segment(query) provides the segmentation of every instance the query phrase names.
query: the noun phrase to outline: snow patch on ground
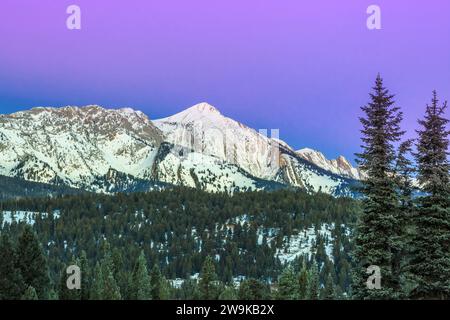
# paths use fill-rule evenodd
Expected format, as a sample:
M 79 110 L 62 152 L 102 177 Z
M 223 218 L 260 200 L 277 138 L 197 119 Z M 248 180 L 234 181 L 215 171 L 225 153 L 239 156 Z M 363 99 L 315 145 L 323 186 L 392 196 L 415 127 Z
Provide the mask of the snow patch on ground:
M 6 224 L 11 224 L 14 222 L 21 223 L 25 223 L 30 225 L 34 225 L 36 220 L 36 216 L 41 215 L 41 217 L 45 218 L 49 216 L 49 214 L 44 212 L 44 213 L 39 212 L 25 211 L 2 211 L 1 214 L 3 218 L 2 227 Z M 54 218 L 56 219 L 60 217 L 60 212 L 56 209 L 53 213 Z

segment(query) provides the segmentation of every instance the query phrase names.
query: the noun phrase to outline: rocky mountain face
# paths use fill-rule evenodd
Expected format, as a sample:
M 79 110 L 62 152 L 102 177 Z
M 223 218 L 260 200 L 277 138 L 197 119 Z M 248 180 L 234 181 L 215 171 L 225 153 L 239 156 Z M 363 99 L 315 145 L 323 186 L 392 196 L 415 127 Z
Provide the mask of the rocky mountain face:
M 282 141 L 265 135 L 221 114 L 217 109 L 206 103 L 201 103 L 167 118 L 151 121 L 144 113 L 127 108 L 114 110 L 96 106 L 52 108 L 37 108 L 8 115 L 0 115 L 0 175 L 19 178 L 29 181 L 60 185 L 98 192 L 139 191 L 163 187 L 167 185 L 181 185 L 199 188 L 213 192 L 280 188 L 290 186 L 304 188 L 311 192 L 321 191 L 336 195 L 352 195 L 351 186 L 362 175 L 343 158 L 328 160 L 318 152 L 295 151 Z
M 304 148 L 295 152 L 304 159 L 326 170 L 342 176 L 358 180 L 363 180 L 365 177 L 364 173 L 358 168 L 353 167 L 348 160 L 344 156 L 340 156 L 336 159 L 327 159 L 321 152 L 308 148 Z
M 95 191 L 108 191 L 107 180 L 114 184 L 114 171 L 137 178 L 150 179 L 152 165 L 163 138 L 162 134 L 143 113 L 129 109 L 109 110 L 96 106 L 88 106 L 83 108 L 71 107 L 57 108 L 37 108 L 0 117 L 0 174 L 42 183 L 59 184 Z M 99 185 L 99 181 L 105 181 L 104 185 Z

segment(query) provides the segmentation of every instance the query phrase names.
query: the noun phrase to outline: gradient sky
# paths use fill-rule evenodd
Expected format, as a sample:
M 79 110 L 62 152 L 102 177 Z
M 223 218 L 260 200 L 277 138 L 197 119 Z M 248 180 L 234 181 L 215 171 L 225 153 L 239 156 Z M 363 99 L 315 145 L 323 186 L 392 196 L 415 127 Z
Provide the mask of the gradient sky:
M 309 147 L 321 150 L 330 158 L 342 154 L 351 159 L 359 147 L 359 108 L 368 101 L 368 93 L 379 71 L 405 113 L 405 128 L 412 132 L 434 88 L 442 98 L 450 99 L 450 0 L 341 0 L 157 0 L 0 0 L 0 113 L 8 113 L 36 106 L 53 106 L 99 104 L 108 107 L 132 107 L 144 111 L 153 119 L 168 116 L 196 103 L 206 101 L 214 105 L 224 114 L 255 128 L 280 128 L 280 137 L 295 148 Z M 372 4 L 380 5 L 382 12 L 382 30 L 369 31 L 366 26 L 366 8 Z M 73 31 L 66 28 L 66 8 L 72 4 L 80 5 L 82 12 L 82 30 Z

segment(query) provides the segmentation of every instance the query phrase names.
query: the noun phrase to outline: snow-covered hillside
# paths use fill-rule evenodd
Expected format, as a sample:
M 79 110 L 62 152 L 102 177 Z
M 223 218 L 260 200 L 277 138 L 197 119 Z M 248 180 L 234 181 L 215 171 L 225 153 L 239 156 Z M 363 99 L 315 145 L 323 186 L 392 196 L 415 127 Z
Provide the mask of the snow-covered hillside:
M 136 190 L 138 185 L 145 185 L 145 181 L 161 182 L 200 188 L 210 191 L 226 191 L 275 188 L 283 185 L 300 187 L 312 192 L 320 190 L 335 195 L 350 194 L 349 184 L 358 177 L 356 169 L 346 167 L 347 162 L 336 160 L 336 165 L 325 159 L 321 162 L 303 152 L 296 152 L 285 142 L 275 137 L 271 138 L 230 118 L 225 117 L 214 107 L 206 103 L 201 103 L 167 118 L 152 121 L 143 113 L 129 108 L 119 109 L 106 109 L 99 106 L 48 108 L 37 108 L 8 115 L 0 115 L 0 175 L 19 178 L 31 181 L 63 185 L 98 192 L 111 192 Z
M 27 111 L 0 116 L 0 174 L 18 177 L 32 181 L 48 183 L 62 183 L 73 187 L 88 188 L 93 187 L 96 178 L 106 176 L 111 169 L 136 177 L 145 178 L 150 175 L 153 160 L 163 139 L 163 135 L 143 113 L 129 109 L 111 110 L 104 109 L 98 106 L 89 106 L 82 108 L 72 107 L 58 108 L 37 108 Z
M 153 121 L 156 125 L 165 135 L 167 140 L 175 145 L 207 156 L 211 156 L 237 166 L 255 177 L 288 185 L 304 188 L 312 192 L 322 191 L 332 194 L 342 194 L 344 189 L 351 193 L 347 187 L 351 183 L 347 180 L 356 178 L 333 168 L 326 168 L 305 158 L 298 154 L 285 142 L 276 137 L 270 137 L 234 120 L 224 116 L 214 107 L 206 103 L 201 103 L 170 117 Z
M 206 156 L 212 156 L 238 166 L 249 173 L 261 179 L 272 179 L 279 169 L 278 155 L 279 143 L 234 120 L 224 116 L 214 107 L 206 103 L 200 103 L 181 112 L 170 117 L 154 121 L 155 125 L 164 133 L 168 141 L 177 146 L 185 147 Z

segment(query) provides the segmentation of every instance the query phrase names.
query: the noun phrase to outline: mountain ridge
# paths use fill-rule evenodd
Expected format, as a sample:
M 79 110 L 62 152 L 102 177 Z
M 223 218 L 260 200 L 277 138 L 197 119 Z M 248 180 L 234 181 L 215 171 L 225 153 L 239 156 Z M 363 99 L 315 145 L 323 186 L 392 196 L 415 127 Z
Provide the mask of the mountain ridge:
M 356 177 L 326 167 L 304 158 L 278 137 L 271 138 L 260 132 L 224 115 L 216 108 L 207 103 L 202 102 L 166 118 L 152 120 L 144 113 L 131 108 L 109 109 L 96 105 L 90 105 L 82 107 L 68 106 L 59 108 L 39 107 L 0 116 L 0 174 L 42 183 L 63 184 L 73 188 L 84 188 L 89 191 L 100 192 L 121 191 L 117 186 L 98 182 L 107 180 L 111 172 L 121 173 L 115 175 L 128 179 L 127 183 L 117 181 L 117 185 L 133 185 L 141 181 L 157 181 L 164 184 L 179 185 L 201 188 L 210 192 L 257 189 L 265 189 L 274 184 L 303 188 L 311 192 L 323 191 L 335 195 L 343 195 L 336 190 L 345 190 L 344 195 L 352 194 L 348 187 Z M 340 164 L 350 164 L 342 159 Z

